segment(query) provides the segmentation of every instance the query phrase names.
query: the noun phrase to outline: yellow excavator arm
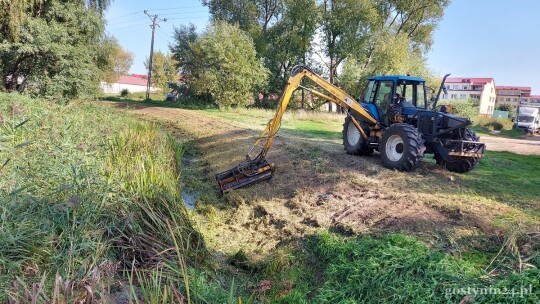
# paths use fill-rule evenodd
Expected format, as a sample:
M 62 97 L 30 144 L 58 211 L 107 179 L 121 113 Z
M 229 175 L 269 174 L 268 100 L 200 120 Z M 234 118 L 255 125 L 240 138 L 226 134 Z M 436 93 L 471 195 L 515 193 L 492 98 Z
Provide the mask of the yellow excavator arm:
M 239 188 L 258 181 L 270 178 L 275 167 L 268 163 L 265 158 L 267 153 L 271 147 L 275 136 L 279 129 L 283 115 L 286 110 L 293 93 L 299 88 L 305 89 L 317 96 L 345 108 L 354 113 L 370 124 L 378 128 L 376 120 L 352 97 L 338 87 L 332 84 L 308 68 L 303 66 L 298 66 L 292 69 L 292 73 L 288 81 L 274 117 L 267 125 L 248 153 L 245 160 L 237 166 L 227 171 L 216 175 L 216 179 L 222 192 Z M 301 86 L 301 82 L 303 78 L 308 78 L 327 92 L 326 94 L 313 89 Z M 367 136 L 357 120 L 351 114 L 351 119 L 363 138 L 367 141 Z M 262 149 L 256 157 L 252 158 L 250 156 L 251 152 L 258 147 L 263 139 L 267 139 Z

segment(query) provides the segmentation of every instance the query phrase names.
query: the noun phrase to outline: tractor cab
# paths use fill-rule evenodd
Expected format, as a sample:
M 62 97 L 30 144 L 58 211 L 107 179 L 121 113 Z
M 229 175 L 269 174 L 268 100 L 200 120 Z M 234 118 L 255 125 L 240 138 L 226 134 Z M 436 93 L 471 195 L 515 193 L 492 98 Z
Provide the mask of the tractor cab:
M 374 117 L 381 125 L 388 126 L 393 123 L 400 122 L 407 118 L 411 118 L 416 114 L 418 110 L 426 110 L 428 107 L 425 86 L 425 80 L 419 77 L 403 76 L 391 76 L 377 76 L 368 78 L 368 86 L 362 104 Z

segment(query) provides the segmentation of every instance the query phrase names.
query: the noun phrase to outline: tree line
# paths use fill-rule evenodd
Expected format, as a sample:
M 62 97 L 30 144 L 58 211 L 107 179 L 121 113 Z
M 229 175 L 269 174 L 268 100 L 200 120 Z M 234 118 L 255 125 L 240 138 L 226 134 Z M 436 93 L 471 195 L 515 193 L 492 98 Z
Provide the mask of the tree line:
M 402 74 L 409 73 L 430 79 L 432 76 L 425 62 L 425 56 L 432 44 L 432 35 L 448 4 L 448 0 L 263 0 L 202 0 L 203 5 L 208 7 L 211 17 L 211 23 L 203 33 L 198 34 L 194 25 L 182 25 L 175 28 L 174 41 L 170 48 L 179 70 L 185 77 L 186 90 L 193 95 L 211 97 L 219 106 L 244 105 L 271 100 L 280 95 L 293 65 L 301 63 L 309 65 L 352 94 L 358 96 L 364 89 L 365 78 L 370 75 L 385 74 Z
M 156 85 L 164 89 L 176 72 L 180 72 L 184 82 L 182 90 L 185 94 L 214 101 L 220 106 L 244 106 L 257 102 L 261 105 L 275 103 L 283 88 L 293 66 L 300 63 L 308 65 L 357 97 L 362 92 L 366 76 L 380 74 L 412 74 L 430 78 L 430 73 L 425 63 L 425 56 L 432 43 L 432 35 L 450 0 L 200 0 L 210 10 L 210 25 L 200 33 L 193 25 L 181 25 L 175 28 L 169 54 L 158 54 L 153 68 Z M 110 4 L 110 0 L 0 0 L 0 89 L 7 91 L 24 91 L 41 96 L 71 98 L 94 96 L 98 91 L 100 80 L 113 81 L 119 74 L 127 74 L 134 56 L 121 48 L 116 39 L 105 34 L 104 12 Z

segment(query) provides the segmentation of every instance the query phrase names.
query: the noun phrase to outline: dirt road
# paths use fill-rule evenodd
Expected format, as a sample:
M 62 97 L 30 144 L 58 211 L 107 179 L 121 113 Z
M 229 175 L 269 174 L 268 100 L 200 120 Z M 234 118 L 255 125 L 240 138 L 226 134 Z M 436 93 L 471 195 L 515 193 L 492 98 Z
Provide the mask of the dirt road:
M 286 132 L 280 132 L 267 158 L 278 166 L 272 179 L 222 195 L 218 191 L 214 178 L 215 174 L 228 169 L 242 160 L 259 131 L 239 122 L 226 121 L 209 115 L 203 112 L 180 109 L 139 106 L 111 103 L 112 106 L 139 116 L 147 120 L 159 122 L 182 141 L 189 141 L 196 149 L 195 162 L 196 170 L 188 172 L 201 182 L 194 186 L 200 195 L 194 215 L 209 245 L 219 251 L 233 254 L 239 250 L 257 258 L 261 258 L 289 243 L 315 232 L 327 230 L 346 235 L 382 231 L 404 231 L 424 237 L 440 239 L 445 234 L 457 244 L 462 237 L 465 244 L 467 237 L 481 233 L 491 234 L 494 229 L 492 223 L 496 218 L 524 216 L 518 207 L 477 195 L 475 189 L 469 188 L 464 176 L 448 172 L 429 160 L 424 161 L 415 172 L 407 173 L 388 170 L 382 167 L 378 156 L 362 157 L 347 155 L 340 144 L 317 139 L 294 136 Z M 518 145 L 488 138 L 488 149 L 502 149 Z M 540 142 L 534 141 L 531 145 L 538 150 Z
M 482 142 L 486 143 L 486 147 L 488 151 L 505 151 L 514 153 L 518 154 L 531 155 L 540 155 L 540 136 L 526 137 L 519 139 L 506 138 L 498 137 L 484 136 L 480 138 Z

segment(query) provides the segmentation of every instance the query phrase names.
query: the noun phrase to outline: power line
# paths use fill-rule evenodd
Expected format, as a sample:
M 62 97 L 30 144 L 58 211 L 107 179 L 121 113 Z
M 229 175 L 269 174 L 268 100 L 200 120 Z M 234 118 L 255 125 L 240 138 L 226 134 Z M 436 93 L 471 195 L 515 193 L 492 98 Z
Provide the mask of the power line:
M 188 11 L 184 12 L 172 13 L 160 14 L 163 15 L 182 15 L 192 13 L 205 13 L 208 11 Z
M 201 6 L 187 6 L 185 7 L 179 7 L 169 8 L 165 8 L 151 9 L 146 11 L 153 11 L 170 10 L 174 10 L 190 8 L 201 8 Z
M 112 26 L 120 24 L 122 24 L 130 22 L 138 21 L 142 19 L 143 18 L 144 18 L 143 16 L 139 17 L 138 18 L 124 21 L 112 23 L 108 25 Z
M 194 16 L 192 17 L 175 18 L 167 18 L 167 20 L 177 20 L 194 19 L 201 19 L 209 17 L 207 16 Z
M 188 8 L 201 8 L 202 6 L 198 5 L 200 6 L 187 6 L 183 7 L 165 8 L 161 8 L 153 9 L 145 10 L 149 12 L 152 11 L 171 10 L 185 9 Z M 142 13 L 144 13 L 144 10 L 139 10 L 141 11 L 138 11 L 115 17 L 112 19 L 119 19 L 137 14 Z
M 113 18 L 115 19 L 119 19 L 130 16 L 140 13 L 142 13 L 145 11 L 138 11 L 136 12 L 135 12 L 124 15 L 116 17 Z
M 158 32 L 164 35 L 164 36 L 168 36 L 168 34 L 160 28 L 157 28 Z
M 107 29 L 110 31 L 115 31 L 131 28 L 138 27 L 143 25 L 147 25 L 148 23 L 146 22 L 144 23 L 143 23 L 132 25 L 124 26 L 119 28 Z
M 167 38 L 167 36 L 162 30 L 161 32 L 158 28 L 158 32 L 156 32 L 156 33 L 158 37 L 159 38 L 164 42 L 169 43 L 170 38 Z

